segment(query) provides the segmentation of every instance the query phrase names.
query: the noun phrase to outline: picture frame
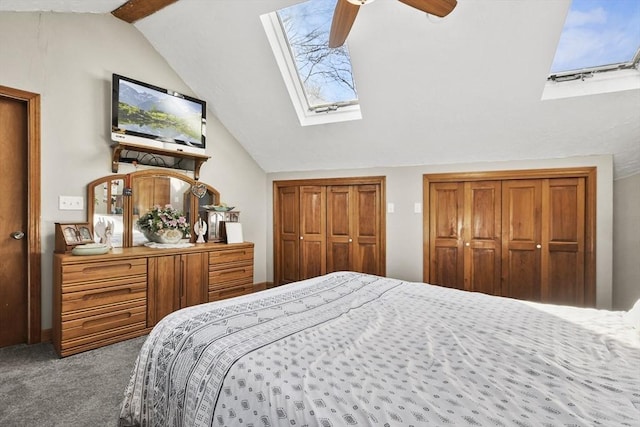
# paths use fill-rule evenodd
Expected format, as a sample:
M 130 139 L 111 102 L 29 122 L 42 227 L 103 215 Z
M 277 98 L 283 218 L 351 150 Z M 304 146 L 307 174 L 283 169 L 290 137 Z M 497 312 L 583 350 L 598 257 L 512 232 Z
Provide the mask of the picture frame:
M 80 223 L 55 223 L 55 252 L 60 253 L 70 252 L 75 246 L 83 244 L 94 243 L 94 238 L 91 226 L 89 222 L 82 222 Z

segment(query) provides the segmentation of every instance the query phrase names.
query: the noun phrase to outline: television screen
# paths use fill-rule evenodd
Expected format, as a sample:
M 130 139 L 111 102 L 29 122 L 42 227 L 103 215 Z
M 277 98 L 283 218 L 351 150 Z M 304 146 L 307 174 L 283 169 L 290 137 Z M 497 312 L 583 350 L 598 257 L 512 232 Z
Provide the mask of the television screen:
M 125 142 L 166 149 L 204 154 L 205 144 L 206 112 L 206 102 L 195 98 L 119 75 L 113 73 L 112 90 L 112 140 L 120 142 Z

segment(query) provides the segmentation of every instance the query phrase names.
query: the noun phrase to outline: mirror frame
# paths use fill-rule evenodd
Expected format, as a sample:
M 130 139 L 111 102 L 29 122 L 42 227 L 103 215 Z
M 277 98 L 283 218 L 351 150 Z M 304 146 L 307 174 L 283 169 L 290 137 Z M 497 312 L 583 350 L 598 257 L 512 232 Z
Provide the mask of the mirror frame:
M 186 182 L 191 186 L 198 184 L 202 184 L 206 187 L 207 193 L 212 195 L 216 203 L 220 203 L 220 193 L 213 187 L 207 184 L 194 179 L 189 176 L 177 171 L 158 169 L 147 169 L 125 174 L 114 174 L 101 177 L 87 184 L 87 218 L 93 234 L 95 212 L 93 200 L 95 196 L 95 188 L 100 185 L 116 180 L 122 179 L 124 181 L 123 202 L 123 226 L 122 247 L 133 247 L 133 228 L 134 224 L 133 215 L 133 204 L 131 192 L 127 190 L 132 189 L 135 181 L 138 178 L 153 176 L 166 177 L 179 179 Z M 198 202 L 199 198 L 194 195 L 188 208 L 191 230 L 199 216 L 199 206 Z M 194 243 L 196 238 L 195 233 L 191 232 L 190 242 Z

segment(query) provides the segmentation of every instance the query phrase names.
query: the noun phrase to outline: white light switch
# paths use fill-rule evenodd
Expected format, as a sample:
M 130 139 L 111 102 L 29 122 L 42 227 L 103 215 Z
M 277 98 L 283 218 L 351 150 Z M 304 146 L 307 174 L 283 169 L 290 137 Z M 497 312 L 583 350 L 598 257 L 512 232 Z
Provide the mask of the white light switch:
M 418 202 L 417 202 L 415 203 L 414 204 L 414 213 L 421 213 L 422 211 L 422 204 Z
M 84 200 L 82 196 L 59 196 L 59 210 L 84 210 Z
M 387 213 L 394 213 L 395 208 L 394 203 L 388 203 L 387 206 Z

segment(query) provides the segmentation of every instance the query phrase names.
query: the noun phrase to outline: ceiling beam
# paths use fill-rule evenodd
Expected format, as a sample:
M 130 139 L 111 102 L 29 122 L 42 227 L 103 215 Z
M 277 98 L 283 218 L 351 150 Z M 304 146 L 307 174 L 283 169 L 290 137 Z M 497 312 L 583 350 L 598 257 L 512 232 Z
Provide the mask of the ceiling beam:
M 111 12 L 116 17 L 129 23 L 132 23 L 148 16 L 173 3 L 179 0 L 128 0 L 127 2 Z

